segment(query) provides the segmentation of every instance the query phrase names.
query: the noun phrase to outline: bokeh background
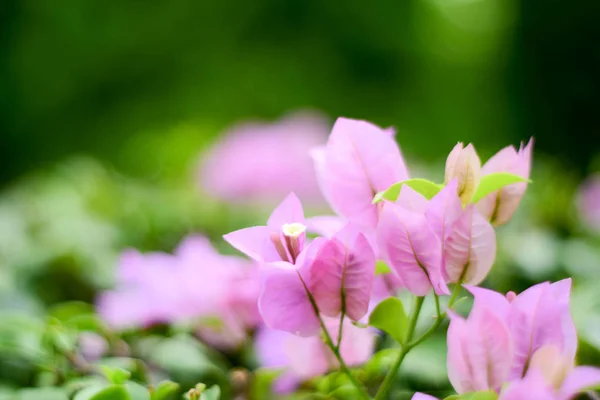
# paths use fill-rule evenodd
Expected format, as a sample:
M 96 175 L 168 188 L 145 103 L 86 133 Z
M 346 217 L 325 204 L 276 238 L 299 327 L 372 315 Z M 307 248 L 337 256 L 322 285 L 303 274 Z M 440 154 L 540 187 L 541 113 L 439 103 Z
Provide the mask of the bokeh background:
M 444 158 L 457 141 L 473 142 L 484 160 L 502 147 L 535 137 L 532 182 L 517 217 L 498 232 L 500 247 L 497 265 L 485 285 L 502 291 L 523 289 L 542 280 L 574 276 L 573 309 L 581 338 L 580 360 L 600 365 L 600 300 L 592 282 L 600 277 L 600 229 L 589 215 L 600 201 L 600 190 L 590 196 L 586 210 L 576 207 L 582 181 L 600 170 L 600 45 L 600 2 L 581 2 L 496 0 L 414 0 L 377 2 L 297 0 L 276 1 L 188 0 L 154 1 L 2 0 L 0 7 L 0 311 L 5 317 L 0 323 L 0 387 L 36 386 L 36 367 L 20 349 L 33 344 L 18 342 L 29 324 L 44 318 L 47 308 L 64 301 L 93 302 L 98 292 L 113 285 L 117 254 L 126 247 L 170 251 L 187 233 L 204 232 L 224 252 L 234 253 L 221 240 L 222 233 L 263 221 L 269 206 L 281 200 L 264 198 L 262 204 L 228 201 L 203 187 L 200 169 L 207 153 L 235 125 L 249 120 L 269 123 L 298 112 L 311 113 L 330 126 L 337 116 L 366 119 L 382 126 L 395 126 L 402 150 L 411 165 L 428 177 L 441 181 Z M 423 348 L 427 356 L 410 358 L 402 388 L 446 387 L 442 335 Z M 248 155 L 240 154 L 240 160 L 252 157 L 254 144 L 248 144 Z M 326 210 L 326 205 L 314 204 L 314 212 Z

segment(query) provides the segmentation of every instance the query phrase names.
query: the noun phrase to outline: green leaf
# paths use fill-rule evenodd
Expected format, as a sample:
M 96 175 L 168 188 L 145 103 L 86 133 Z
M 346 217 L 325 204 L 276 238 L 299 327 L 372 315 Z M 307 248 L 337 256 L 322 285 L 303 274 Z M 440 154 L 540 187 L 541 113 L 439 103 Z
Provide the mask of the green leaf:
M 404 343 L 408 321 L 402 302 L 397 298 L 393 297 L 389 297 L 378 304 L 369 317 L 369 325 L 384 331 L 392 337 L 399 343 Z
M 466 400 L 497 400 L 498 396 L 496 392 L 492 391 L 483 391 L 479 392 L 477 392 L 470 394 L 467 398 L 466 396 Z
M 151 395 L 151 400 L 169 400 L 173 399 L 177 394 L 180 386 L 176 383 L 171 381 L 164 381 L 159 383 L 153 391 Z
M 384 275 L 390 273 L 391 271 L 389 267 L 384 261 L 378 260 L 376 264 L 375 273 L 376 277 L 378 275 Z
M 488 195 L 508 185 L 521 182 L 530 182 L 529 180 L 520 176 L 503 172 L 493 173 L 483 176 L 472 198 L 472 202 L 476 203 Z
M 56 347 L 60 351 L 64 353 L 69 353 L 73 351 L 77 342 L 77 332 L 62 325 L 60 321 L 53 317 L 49 317 L 45 329 L 43 337 L 43 342 L 52 347 Z
M 100 384 L 93 384 L 84 388 L 76 393 L 74 397 L 73 396 L 73 400 L 90 400 L 93 396 L 102 391 L 106 388 L 108 387 L 108 385 L 104 383 Z
M 498 396 L 496 392 L 490 390 L 490 391 L 471 392 L 460 395 L 457 394 L 446 397 L 444 400 L 497 400 Z
M 402 185 L 407 185 L 428 199 L 432 198 L 444 187 L 429 180 L 418 178 L 398 182 L 392 185 L 387 189 L 376 194 L 372 202 L 374 204 L 383 200 L 396 201 L 400 193 Z
M 131 400 L 131 397 L 128 392 L 124 385 L 110 385 L 93 395 L 89 400 Z
M 209 388 L 209 389 L 202 391 L 200 398 L 200 400 L 219 400 L 220 398 L 221 392 L 219 386 L 214 385 Z
M 136 382 L 129 381 L 124 384 L 129 395 L 131 400 L 150 400 L 150 393 L 146 387 Z
M 63 322 L 66 322 L 72 318 L 83 315 L 90 314 L 94 314 L 94 309 L 93 305 L 84 302 L 76 301 L 72 301 L 70 302 L 66 302 L 54 305 L 48 310 L 48 314 L 53 317 Z
M 48 388 L 31 388 L 19 390 L 16 397 L 10 397 L 15 400 L 69 400 L 64 390 L 59 388 L 54 388 L 50 387 Z
M 349 400 L 356 399 L 360 399 L 359 393 L 355 387 L 350 384 L 348 384 L 337 388 L 328 395 L 336 399 Z
M 111 383 L 116 385 L 120 385 L 124 383 L 131 377 L 131 373 L 124 369 L 120 368 L 116 368 L 105 365 L 101 365 L 100 367 L 106 377 Z

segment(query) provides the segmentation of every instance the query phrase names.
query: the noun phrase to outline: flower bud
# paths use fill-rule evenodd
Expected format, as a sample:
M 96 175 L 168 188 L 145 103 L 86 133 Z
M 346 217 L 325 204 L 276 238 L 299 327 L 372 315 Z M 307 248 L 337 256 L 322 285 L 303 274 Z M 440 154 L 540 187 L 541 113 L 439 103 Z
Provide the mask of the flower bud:
M 447 184 L 455 178 L 457 178 L 458 184 L 457 192 L 463 204 L 469 203 L 479 183 L 481 167 L 481 162 L 472 144 L 470 144 L 463 148 L 463 143 L 458 143 L 450 153 L 446 161 L 445 178 L 445 184 Z

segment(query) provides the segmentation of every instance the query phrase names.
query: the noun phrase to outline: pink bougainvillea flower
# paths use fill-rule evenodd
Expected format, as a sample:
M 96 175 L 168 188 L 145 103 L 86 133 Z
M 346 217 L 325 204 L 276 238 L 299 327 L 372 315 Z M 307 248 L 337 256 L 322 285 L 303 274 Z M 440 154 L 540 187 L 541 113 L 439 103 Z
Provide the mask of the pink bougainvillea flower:
M 527 183 L 522 182 L 508 185 L 482 199 L 477 203 L 477 207 L 481 214 L 489 220 L 493 225 L 498 226 L 506 223 L 511 219 L 518 207 L 527 187 Z M 514 174 L 529 179 L 532 154 L 533 137 L 526 146 L 521 145 L 518 151 L 511 145 L 501 150 L 488 160 L 481 170 L 482 176 L 498 172 L 505 172 Z
M 127 329 L 143 327 L 158 323 L 192 322 L 198 327 L 200 336 L 206 337 L 207 342 L 221 348 L 237 347 L 246 338 L 248 330 L 253 328 L 260 320 L 257 306 L 260 284 L 257 266 L 238 257 L 223 256 L 215 250 L 207 239 L 201 236 L 188 236 L 178 247 L 172 255 L 164 253 L 150 253 L 144 254 L 131 250 L 123 252 L 117 273 L 117 285 L 115 289 L 101 294 L 97 304 L 99 313 L 114 329 Z
M 478 313 L 480 308 L 488 308 L 493 310 L 499 317 L 503 319 L 511 332 L 515 350 L 510 373 L 508 379 L 514 379 L 522 376 L 534 352 L 546 345 L 555 345 L 566 355 L 571 358 L 575 356 L 577 345 L 577 339 L 575 327 L 570 313 L 569 302 L 571 279 L 565 279 L 552 284 L 546 282 L 535 285 L 518 295 L 511 293 L 506 297 L 487 289 L 467 286 L 475 298 L 472 313 Z
M 399 277 L 403 285 L 412 293 L 419 296 L 425 296 L 432 288 L 439 294 L 448 294 L 448 289 L 442 276 L 442 256 L 440 240 L 432 229 L 425 216 L 422 203 L 418 202 L 414 212 L 403 206 L 409 204 L 403 192 L 408 193 L 413 190 L 403 186 L 397 204 L 386 202 L 383 206 L 379 218 L 377 233 L 379 249 L 388 264 Z M 408 196 L 414 201 L 413 193 Z
M 263 327 L 256 333 L 255 348 L 260 365 L 265 368 L 281 369 L 282 373 L 277 379 L 274 384 L 275 391 L 280 394 L 291 392 L 303 381 L 322 375 L 339 366 L 333 354 L 320 337 L 301 337 L 284 332 Z M 367 361 L 373 353 L 374 349 L 376 334 L 374 330 L 355 327 L 350 321 L 345 320 L 343 324 L 340 352 L 345 362 L 350 366 L 357 366 Z M 324 317 L 324 322 L 335 344 L 337 344 L 337 335 L 339 328 L 339 318 L 330 318 Z
M 587 178 L 580 186 L 577 191 L 576 202 L 580 218 L 585 225 L 594 230 L 600 232 L 600 172 Z
M 343 311 L 354 321 L 360 320 L 367 312 L 370 300 L 376 261 L 375 255 L 369 243 L 363 234 L 349 223 L 345 228 L 321 246 L 310 269 L 310 290 L 322 314 L 332 317 L 339 315 Z
M 562 360 L 574 360 L 577 343 L 576 333 L 569 310 L 570 278 L 551 284 L 547 282 L 533 286 L 517 296 L 511 292 L 506 297 L 493 291 L 477 287 L 467 286 L 476 299 L 467 321 L 453 315 L 448 334 L 448 368 L 451 382 L 458 393 L 463 393 L 474 390 L 492 389 L 498 391 L 503 383 L 522 378 L 535 353 L 544 346 L 555 346 Z M 495 367 L 493 374 L 486 372 L 484 361 L 492 363 Z M 482 333 L 477 333 L 482 326 L 487 326 L 486 331 Z M 478 374 L 485 372 L 483 378 Z
M 258 226 L 241 229 L 224 235 L 224 239 L 234 247 L 251 258 L 259 262 L 268 262 L 284 261 L 294 264 L 304 248 L 306 237 L 306 228 L 304 214 L 301 202 L 292 192 L 277 206 L 268 219 L 266 226 Z
M 457 179 L 457 193 L 464 204 L 468 203 L 471 199 L 479 183 L 481 171 L 481 162 L 477 154 L 473 145 L 469 144 L 465 147 L 460 141 L 453 149 L 447 158 L 445 172 L 445 183 L 447 184 L 454 179 Z
M 312 162 L 309 152 L 311 148 L 325 143 L 331 124 L 326 118 L 314 112 L 295 112 L 275 122 L 256 121 L 246 122 L 229 128 L 209 151 L 204 154 L 199 172 L 199 180 L 203 190 L 225 201 L 248 204 L 250 202 L 274 204 L 289 192 L 295 192 L 310 204 L 321 205 L 324 201 L 319 189 L 316 177 L 307 171 L 312 171 Z
M 447 360 L 449 379 L 456 391 L 460 394 L 475 391 L 491 389 L 499 390 L 506 379 L 511 367 L 513 351 L 513 345 L 508 328 L 502 319 L 485 307 L 477 313 L 472 313 L 466 320 L 454 313 L 450 313 L 451 319 L 447 337 L 448 345 L 448 355 Z
M 382 129 L 366 121 L 338 118 L 325 146 L 314 149 L 312 153 L 322 192 L 336 213 L 361 227 L 376 227 L 378 218 L 378 206 L 371 203 L 377 192 L 387 189 L 390 185 L 408 178 L 408 173 L 401 153 L 393 137 L 392 131 Z
M 366 238 L 352 226 L 350 224 L 331 239 L 318 238 L 311 242 L 300 255 L 295 265 L 287 262 L 272 262 L 263 271 L 264 278 L 262 291 L 259 300 L 260 311 L 266 325 L 272 328 L 286 331 L 301 336 L 309 336 L 316 335 L 320 329 L 317 313 L 332 317 L 339 315 L 343 310 L 351 320 L 359 320 L 367 313 L 371 295 L 375 264 L 375 256 Z

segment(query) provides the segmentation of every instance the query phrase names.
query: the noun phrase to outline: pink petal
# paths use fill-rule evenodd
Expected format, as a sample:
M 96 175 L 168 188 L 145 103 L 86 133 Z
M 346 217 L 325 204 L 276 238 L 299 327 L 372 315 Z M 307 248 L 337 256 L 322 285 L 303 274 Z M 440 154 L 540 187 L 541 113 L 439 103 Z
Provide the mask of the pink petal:
M 573 369 L 565 379 L 560 390 L 561 395 L 566 399 L 570 398 L 583 390 L 600 385 L 600 368 L 588 366 L 580 366 Z
M 496 237 L 494 227 L 476 211 L 475 206 L 471 204 L 464 211 L 462 215 L 457 221 L 451 234 L 448 238 L 444 248 L 445 264 L 445 272 L 447 279 L 451 282 L 457 282 L 462 278 L 463 282 L 473 285 L 479 284 L 487 275 L 491 269 L 496 255 Z
M 527 187 L 527 183 L 517 183 L 506 186 L 480 200 L 476 205 L 481 214 L 496 225 L 500 225 L 504 224 L 510 220 L 517 209 Z M 506 172 L 515 174 L 529 179 L 532 153 L 533 139 L 531 139 L 525 148 L 521 147 L 517 153 L 513 146 L 509 146 L 501 150 L 489 160 L 482 169 L 482 175 L 485 175 L 496 172 Z
M 380 248 L 388 262 L 389 266 L 394 269 L 408 290 L 414 294 L 420 296 L 426 295 L 432 287 L 439 294 L 448 294 L 448 289 L 441 276 L 441 266 L 442 258 L 440 241 L 429 226 L 424 215 L 415 213 L 395 204 L 386 203 L 381 213 L 378 229 L 378 237 Z
M 318 305 L 321 312 L 325 315 L 333 317 L 339 314 L 344 306 L 347 314 L 352 320 L 358 320 L 367 313 L 375 267 L 375 256 L 368 242 L 364 236 L 348 226 L 321 248 L 311 267 L 311 291 Z M 342 305 L 342 293 L 346 303 Z
M 504 322 L 493 312 L 485 308 L 472 322 L 476 330 L 472 331 L 472 336 L 469 342 L 467 351 L 472 369 L 473 383 L 475 390 L 484 390 L 488 389 L 499 390 L 506 380 L 511 366 L 513 351 L 513 345 L 509 331 Z M 471 325 L 471 318 L 469 318 L 468 324 Z
M 473 294 L 474 298 L 474 303 L 470 315 L 474 315 L 480 313 L 485 309 L 492 310 L 503 320 L 507 320 L 510 308 L 510 304 L 506 297 L 496 292 L 489 289 L 474 286 L 464 285 L 467 290 Z
M 540 347 L 545 344 L 554 344 L 552 343 L 534 343 L 534 339 L 538 334 L 536 332 L 538 324 L 537 318 L 538 308 L 543 307 L 541 299 L 549 286 L 549 282 L 544 282 L 533 286 L 521 293 L 512 301 L 508 321 L 509 328 L 515 341 L 515 351 L 512 369 L 511 368 L 510 378 L 515 379 L 522 376 L 526 364 L 534 352 Z M 552 304 L 547 305 L 552 307 Z
M 461 215 L 463 210 L 460 199 L 457 194 L 457 179 L 453 179 L 437 194 L 429 201 L 425 213 L 428 221 L 434 231 L 441 241 L 445 241 L 452 232 L 452 227 Z
M 530 371 L 525 378 L 513 381 L 503 390 L 498 400 L 561 400 L 559 397 L 545 381 L 543 376 L 536 371 Z
M 507 172 L 511 167 L 517 158 L 517 150 L 511 145 L 504 148 L 499 151 L 486 162 L 481 169 L 482 175 L 487 175 L 491 173 L 500 172 Z
M 561 343 L 560 347 L 564 353 L 571 355 L 574 357 L 577 351 L 577 343 L 578 339 L 575 325 L 570 312 L 570 299 L 572 279 L 567 278 L 550 285 L 549 292 L 549 296 L 554 304 L 554 307 L 544 307 L 544 317 L 557 322 L 557 329 L 553 330 L 552 335 L 558 334 L 557 340 Z
M 290 371 L 301 380 L 305 380 L 317 376 L 324 374 L 328 371 L 330 364 L 330 350 L 326 347 L 321 338 L 317 336 L 311 337 L 300 337 L 292 335 L 286 339 L 284 346 L 284 350 L 289 362 Z
M 284 343 L 291 334 L 283 331 L 271 329 L 265 326 L 261 326 L 257 331 L 255 336 L 254 345 L 257 361 L 261 367 L 274 368 L 282 368 L 287 366 L 290 363 L 284 350 Z
M 509 324 L 512 334 L 515 339 L 515 358 L 510 377 L 517 377 L 521 375 L 526 364 L 534 352 L 546 345 L 553 345 L 558 347 L 562 353 L 570 357 L 575 357 L 577 345 L 577 337 L 575 327 L 570 313 L 569 302 L 571 279 L 567 279 L 551 284 L 546 282 L 533 286 L 517 296 L 511 304 Z
M 333 209 L 339 214 L 351 221 L 363 226 L 377 226 L 377 205 L 372 204 L 373 196 L 378 192 L 388 188 L 392 184 L 409 178 L 400 150 L 392 137 L 380 128 L 365 121 L 338 118 L 334 126 L 326 147 L 324 168 L 321 169 L 322 175 L 320 179 Z
M 267 262 L 280 261 L 281 259 L 270 239 L 270 229 L 265 226 L 256 226 L 254 227 L 246 228 L 229 233 L 223 236 L 224 240 L 226 241 L 235 248 L 255 260 L 261 262 Z
M 301 336 L 309 336 L 316 335 L 319 331 L 319 322 L 296 268 L 273 268 L 268 271 L 263 283 L 263 288 L 259 300 L 259 309 L 266 325 L 273 329 L 283 330 Z
M 510 327 L 516 333 L 512 335 L 520 334 L 516 341 L 518 351 L 513 370 L 512 375 L 517 376 L 523 369 L 525 365 L 535 351 L 546 345 L 555 345 L 563 354 L 574 359 L 576 353 L 577 343 L 577 335 L 569 307 L 569 302 L 571 279 L 567 279 L 551 284 L 546 283 L 535 285 L 519 295 L 514 301 L 513 320 Z
M 404 207 L 411 211 L 418 213 L 424 213 L 428 205 L 428 200 L 422 195 L 409 186 L 407 185 L 402 185 L 399 195 L 395 203 Z
M 345 362 L 350 366 L 358 366 L 368 361 L 373 354 L 377 335 L 374 330 L 367 328 L 361 328 L 354 326 L 350 321 L 345 320 L 343 325 L 342 340 L 340 347 L 340 353 Z M 337 344 L 337 331 L 335 328 L 339 328 L 339 322 L 331 329 L 328 328 L 331 333 L 332 329 L 335 333 L 332 335 L 335 339 Z
M 282 226 L 282 225 L 297 222 L 304 223 L 304 214 L 301 202 L 294 193 L 290 193 L 275 209 L 271 214 L 266 225 L 273 230 L 279 232 Z
M 343 218 L 336 216 L 314 216 L 306 219 L 306 225 L 308 231 L 326 237 L 331 237 L 341 230 L 345 226 L 347 222 Z
M 470 331 L 465 320 L 461 317 L 449 311 L 451 321 L 448 329 L 447 338 L 447 345 L 448 349 L 447 358 L 447 368 L 449 380 L 456 391 L 460 394 L 469 392 L 474 390 L 473 381 L 473 373 L 467 351 L 468 341 L 473 332 Z

